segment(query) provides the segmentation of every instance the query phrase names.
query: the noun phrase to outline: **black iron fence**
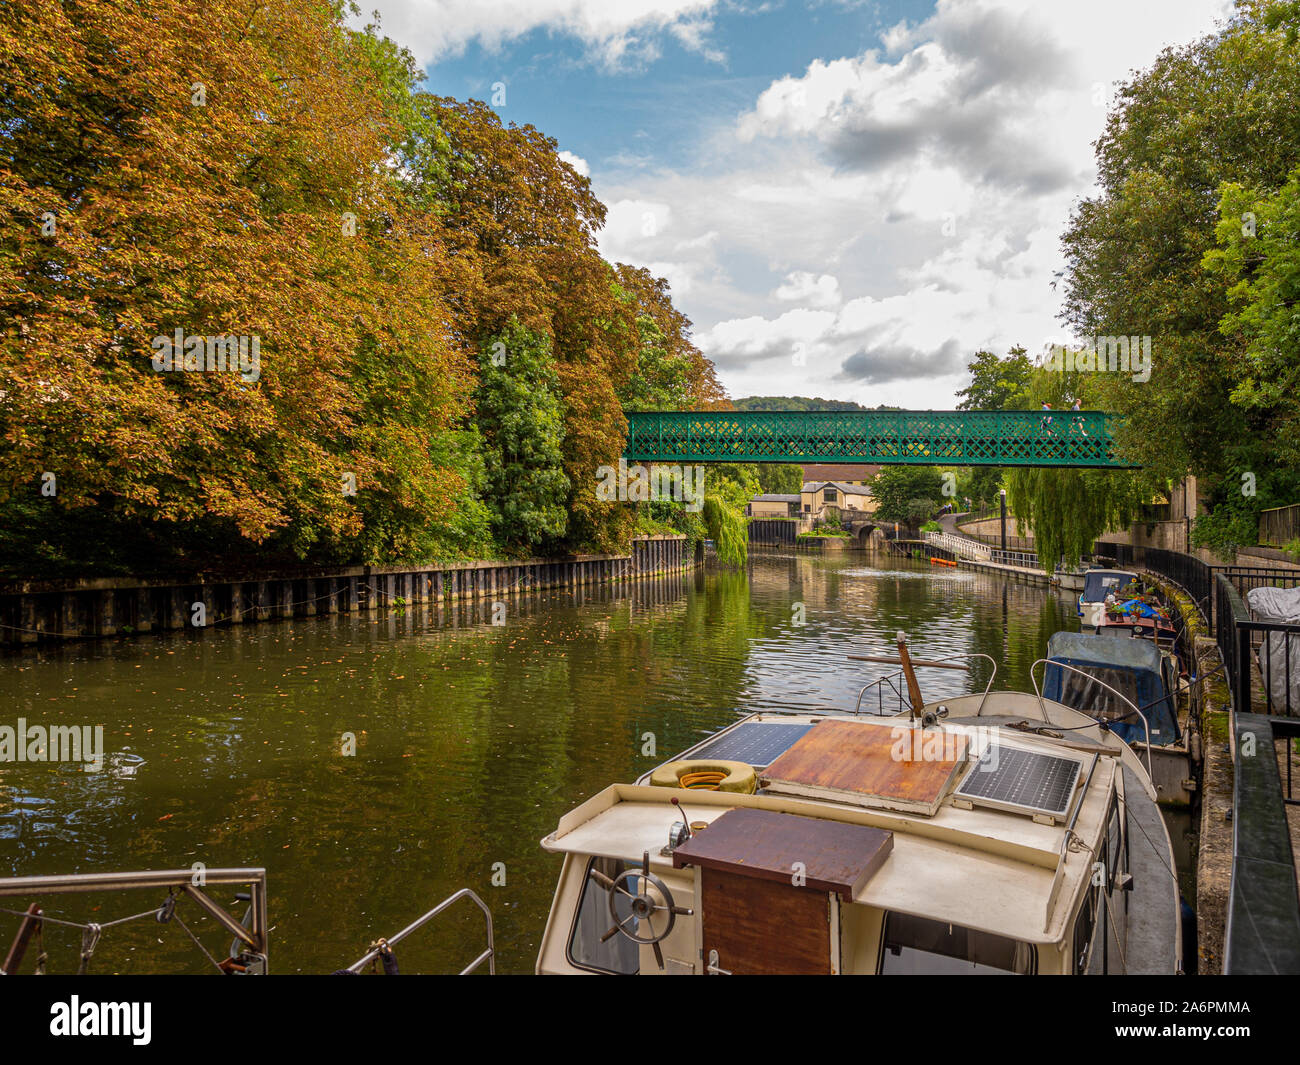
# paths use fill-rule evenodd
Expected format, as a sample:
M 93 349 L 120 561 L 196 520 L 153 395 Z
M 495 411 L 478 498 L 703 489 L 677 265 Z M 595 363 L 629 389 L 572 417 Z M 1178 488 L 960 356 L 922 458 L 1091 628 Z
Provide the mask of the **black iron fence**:
M 1253 614 L 1248 604 L 1250 591 L 1260 587 L 1293 588 L 1300 586 L 1300 571 L 1267 567 L 1213 566 L 1196 557 L 1169 550 L 1099 542 L 1094 545 L 1094 556 L 1114 560 L 1119 568 L 1141 568 L 1156 573 L 1183 588 L 1204 614 L 1221 652 L 1236 708 L 1243 713 L 1254 711 L 1270 715 L 1300 716 L 1300 624 L 1265 620 Z
M 1198 604 L 1210 625 L 1220 652 L 1232 700 L 1234 736 L 1234 820 L 1232 868 L 1224 947 L 1224 973 L 1233 974 L 1295 972 L 1300 964 L 1300 904 L 1294 871 L 1295 851 L 1286 813 L 1287 805 L 1299 805 L 1295 744 L 1300 737 L 1300 624 L 1265 620 L 1249 607 L 1250 591 L 1261 587 L 1290 588 L 1300 587 L 1300 571 L 1264 567 L 1215 566 L 1178 552 L 1120 544 L 1096 544 L 1095 553 L 1125 567 L 1147 569 L 1181 586 Z
M 986 504 L 966 512 L 959 513 L 957 517 L 957 525 L 961 525 L 971 522 L 1000 518 L 1000 507 L 992 504 Z

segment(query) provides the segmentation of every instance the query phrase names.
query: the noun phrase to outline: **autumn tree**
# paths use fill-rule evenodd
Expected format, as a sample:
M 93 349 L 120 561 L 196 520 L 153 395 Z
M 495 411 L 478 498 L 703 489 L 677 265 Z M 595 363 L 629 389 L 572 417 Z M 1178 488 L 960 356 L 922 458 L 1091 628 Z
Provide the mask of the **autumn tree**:
M 223 0 L 197 7 L 175 0 L 142 6 L 95 0 L 74 5 L 37 0 L 0 11 L 0 290 L 0 450 L 9 500 L 30 501 L 47 471 L 58 483 L 42 514 L 93 511 L 107 528 L 116 521 L 184 535 L 224 531 L 232 552 L 242 543 L 319 556 L 399 557 L 418 547 L 411 528 L 456 490 L 458 477 L 432 459 L 426 438 L 460 418 L 471 383 L 468 360 L 445 326 L 446 260 L 438 227 L 406 210 L 388 162 L 398 131 L 370 57 L 326 2 L 262 4 Z M 179 331 L 186 337 L 256 337 L 261 357 L 255 374 L 156 370 L 157 341 Z
M 661 278 L 603 261 L 594 241 L 606 210 L 550 139 L 532 127 L 505 126 L 488 106 L 418 93 L 423 74 L 411 55 L 370 26 L 357 31 L 343 22 L 356 7 L 334 0 L 215 0 L 211 4 L 36 1 L 0 7 L 0 490 L 0 542 L 14 549 L 0 564 L 25 567 L 205 568 L 221 563 L 376 562 L 472 557 L 544 544 L 554 549 L 624 548 L 635 521 L 629 505 L 596 498 L 597 469 L 617 462 L 625 440 L 624 407 L 726 405 L 726 399 Z M 516 381 L 476 364 L 485 344 L 508 336 L 524 345 L 528 373 Z M 258 366 L 248 373 L 198 369 L 229 337 L 257 343 Z M 159 345 L 199 343 L 194 364 L 158 366 Z M 524 493 L 506 491 L 523 474 Z
M 633 312 L 636 325 L 634 366 L 619 391 L 623 408 L 630 411 L 672 410 L 707 410 L 729 405 L 714 368 L 691 339 L 691 321 L 673 305 L 667 280 L 655 277 L 648 270 L 619 263 L 616 267 L 616 294 Z
M 484 102 L 422 96 L 419 102 L 449 145 L 448 178 L 440 192 L 441 216 L 457 272 L 452 300 L 459 332 L 477 344 L 499 332 L 512 317 L 532 332 L 550 338 L 564 404 L 564 471 L 570 482 L 568 544 L 609 550 L 628 541 L 633 518 L 626 505 L 596 499 L 597 470 L 618 461 L 627 431 L 617 390 L 635 365 L 637 329 L 632 312 L 615 296 L 615 270 L 600 257 L 594 238 L 605 217 L 605 208 L 591 191 L 588 180 L 559 158 L 556 142 L 531 126 L 506 126 Z

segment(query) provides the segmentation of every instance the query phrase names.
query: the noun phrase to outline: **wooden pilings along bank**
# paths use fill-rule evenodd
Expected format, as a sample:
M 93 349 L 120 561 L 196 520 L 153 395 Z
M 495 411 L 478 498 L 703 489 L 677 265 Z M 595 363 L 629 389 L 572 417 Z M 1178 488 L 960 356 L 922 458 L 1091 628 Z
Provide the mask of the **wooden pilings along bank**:
M 580 555 L 569 558 L 508 563 L 487 562 L 413 567 L 359 567 L 325 570 L 294 577 L 204 582 L 142 582 L 117 579 L 47 582 L 33 581 L 0 583 L 0 645 L 14 646 L 61 640 L 95 638 L 400 608 L 408 605 L 479 599 L 497 599 L 539 590 L 568 590 L 682 572 L 695 566 L 682 535 L 635 538 L 627 555 Z

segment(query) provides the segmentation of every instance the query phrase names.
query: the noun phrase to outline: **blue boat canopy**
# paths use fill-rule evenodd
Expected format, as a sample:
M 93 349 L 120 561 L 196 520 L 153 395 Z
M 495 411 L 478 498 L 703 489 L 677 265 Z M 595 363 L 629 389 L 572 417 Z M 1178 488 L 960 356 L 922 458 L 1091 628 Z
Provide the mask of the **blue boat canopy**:
M 1145 715 L 1152 745 L 1171 745 L 1180 739 L 1175 702 L 1166 680 L 1169 674 L 1164 667 L 1164 656 L 1151 641 L 1117 636 L 1059 632 L 1050 637 L 1043 695 L 1110 724 L 1112 731 L 1126 742 L 1142 741 L 1147 737 L 1140 717 L 1101 685 L 1109 685 L 1130 700 Z M 1088 676 L 1053 665 L 1059 662 L 1083 671 Z

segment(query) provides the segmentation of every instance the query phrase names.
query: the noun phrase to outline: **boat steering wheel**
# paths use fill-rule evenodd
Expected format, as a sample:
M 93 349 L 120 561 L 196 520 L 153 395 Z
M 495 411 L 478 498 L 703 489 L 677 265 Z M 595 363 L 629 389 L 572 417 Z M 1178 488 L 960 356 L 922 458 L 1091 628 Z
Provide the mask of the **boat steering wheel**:
M 670 890 L 662 880 L 650 872 L 649 852 L 645 851 L 641 868 L 629 867 L 612 879 L 593 867 L 590 875 L 609 893 L 609 908 L 614 924 L 601 938 L 602 944 L 617 934 L 622 934 L 636 944 L 651 946 L 659 969 L 664 969 L 664 962 L 659 943 L 671 933 L 677 916 L 691 916 L 694 910 L 676 906 Z M 617 898 L 621 895 L 630 900 L 631 913 L 621 919 L 617 909 Z M 667 914 L 663 929 L 657 933 L 654 929 L 655 914 Z M 640 878 L 636 892 L 629 889 L 630 882 Z M 638 923 L 635 929 L 630 929 L 627 924 L 635 918 Z M 659 901 L 651 893 L 652 888 Z

